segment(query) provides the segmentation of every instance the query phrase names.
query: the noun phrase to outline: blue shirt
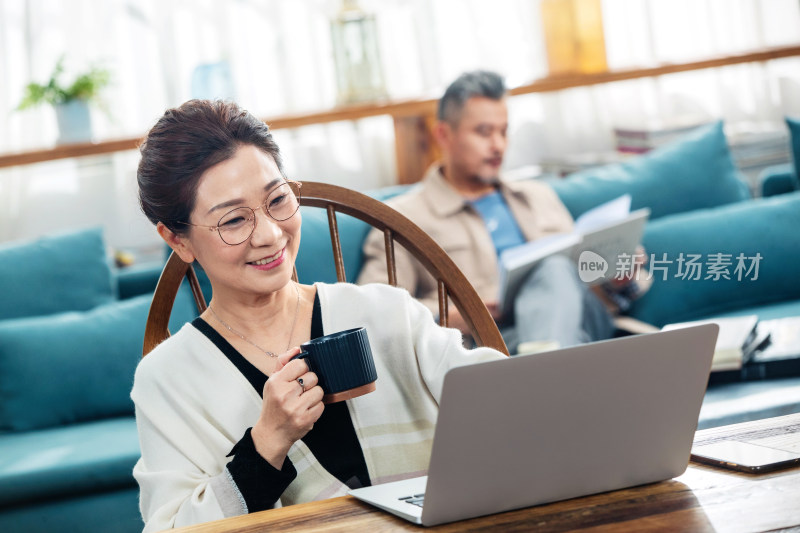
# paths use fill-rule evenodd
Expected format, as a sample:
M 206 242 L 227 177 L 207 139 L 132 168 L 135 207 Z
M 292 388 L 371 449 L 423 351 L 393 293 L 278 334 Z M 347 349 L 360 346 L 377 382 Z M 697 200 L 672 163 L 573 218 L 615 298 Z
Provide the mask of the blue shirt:
M 527 242 L 502 195 L 496 191 L 470 202 L 482 218 L 491 237 L 498 256 L 505 250 Z

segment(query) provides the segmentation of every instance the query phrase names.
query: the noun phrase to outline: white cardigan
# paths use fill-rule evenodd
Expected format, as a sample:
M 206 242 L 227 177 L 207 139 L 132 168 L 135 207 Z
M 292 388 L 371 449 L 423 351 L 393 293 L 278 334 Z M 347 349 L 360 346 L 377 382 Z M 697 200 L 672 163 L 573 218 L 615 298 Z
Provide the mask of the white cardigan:
M 259 416 L 263 399 L 227 357 L 209 339 L 188 323 L 182 329 L 143 358 L 137 369 L 131 396 L 134 401 L 142 455 L 133 472 L 140 486 L 140 507 L 148 532 L 209 521 L 246 512 L 246 507 L 226 468 L 229 452 Z M 317 284 L 324 334 L 365 325 L 370 340 L 378 376 L 376 392 L 346 401 L 373 485 L 424 474 L 428 466 L 443 377 L 451 367 L 505 357 L 490 348 L 464 349 L 459 331 L 440 327 L 432 320 L 429 310 L 403 290 L 384 285 Z M 288 454 L 299 474 L 284 492 L 277 505 L 287 505 L 344 495 L 348 488 L 325 470 L 301 441 L 295 442 Z

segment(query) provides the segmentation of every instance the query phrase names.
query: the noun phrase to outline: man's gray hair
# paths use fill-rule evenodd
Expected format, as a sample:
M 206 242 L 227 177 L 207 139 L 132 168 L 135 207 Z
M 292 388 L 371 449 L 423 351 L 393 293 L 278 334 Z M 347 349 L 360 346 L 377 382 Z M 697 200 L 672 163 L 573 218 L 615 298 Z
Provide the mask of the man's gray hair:
M 495 100 L 501 100 L 506 94 L 506 87 L 503 79 L 499 74 L 489 71 L 479 70 L 464 73 L 451 83 L 438 103 L 437 117 L 440 121 L 444 121 L 454 125 L 458 123 L 463 108 L 469 98 L 478 97 L 483 97 Z

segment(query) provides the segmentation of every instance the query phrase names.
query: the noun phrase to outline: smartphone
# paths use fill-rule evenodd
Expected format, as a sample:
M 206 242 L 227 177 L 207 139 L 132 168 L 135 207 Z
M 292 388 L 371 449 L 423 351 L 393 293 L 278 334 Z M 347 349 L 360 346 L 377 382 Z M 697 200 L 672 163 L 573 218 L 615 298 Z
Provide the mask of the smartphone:
M 694 446 L 692 449 L 691 460 L 702 463 L 750 473 L 761 473 L 789 467 L 796 464 L 800 464 L 800 453 L 792 452 L 740 441 L 721 441 L 716 443 Z

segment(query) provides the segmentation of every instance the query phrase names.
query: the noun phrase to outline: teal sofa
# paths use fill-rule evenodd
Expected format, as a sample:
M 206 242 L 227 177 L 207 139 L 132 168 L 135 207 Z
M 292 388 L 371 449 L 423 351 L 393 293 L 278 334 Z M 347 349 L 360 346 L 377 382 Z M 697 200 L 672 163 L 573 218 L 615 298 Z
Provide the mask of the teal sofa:
M 792 279 L 792 266 L 800 262 L 800 248 L 795 229 L 800 221 L 800 196 L 793 189 L 779 188 L 780 194 L 764 197 L 753 198 L 732 162 L 720 122 L 700 129 L 678 142 L 626 163 L 578 173 L 552 184 L 574 217 L 599 203 L 625 193 L 632 195 L 632 209 L 649 206 L 652 213 L 643 238 L 653 274 L 653 285 L 645 297 L 636 302 L 630 311 L 631 316 L 655 325 L 723 315 L 753 313 L 763 319 L 800 314 L 800 284 Z M 681 254 L 686 259 L 690 255 L 699 256 L 702 269 L 697 276 L 679 276 Z M 717 258 L 720 266 L 730 262 L 719 277 L 707 269 Z M 739 255 L 745 267 L 758 267 L 758 272 L 735 272 Z M 777 178 L 773 177 L 768 183 L 772 186 Z M 768 186 L 768 192 L 779 192 Z
M 800 284 L 795 275 L 800 261 L 800 186 L 796 186 L 797 170 L 783 167 L 766 174 L 756 199 L 734 166 L 721 122 L 698 129 L 679 141 L 625 163 L 586 170 L 550 182 L 574 218 L 596 205 L 627 193 L 632 196 L 632 208 L 649 207 L 652 213 L 642 240 L 649 256 L 659 261 L 649 266 L 655 272 L 650 290 L 630 308 L 630 316 L 660 327 L 668 323 L 724 316 L 755 314 L 762 320 L 800 315 Z M 800 412 L 800 375 L 779 379 L 711 385 L 707 392 L 699 423 L 700 429 L 785 414 Z M 303 236 L 297 267 L 300 281 L 336 281 L 329 241 L 326 214 L 321 210 L 304 211 Z M 347 280 L 355 281 L 362 264 L 361 245 L 369 229 L 365 224 L 343 215 L 339 219 Z M 680 254 L 701 256 L 708 265 L 709 256 L 731 259 L 726 278 L 702 271 L 699 279 L 677 278 Z M 759 253 L 758 272 L 742 272 L 740 281 L 735 270 L 737 256 L 741 255 L 749 268 Z M 411 186 L 397 186 L 373 192 L 373 196 L 384 200 L 407 191 Z M 800 126 L 789 119 L 796 162 L 800 160 Z
M 0 532 L 72 531 L 141 531 L 137 486 L 130 472 L 140 453 L 129 393 L 134 369 L 140 357 L 144 321 L 162 264 L 116 269 L 110 265 L 100 229 L 90 229 L 57 234 L 35 241 L 0 245 L 0 403 Z M 632 316 L 657 324 L 730 314 L 756 313 L 763 318 L 800 315 L 800 283 L 793 277 L 800 262 L 800 191 L 782 186 L 779 194 L 754 200 L 733 166 L 720 123 L 703 129 L 676 143 L 624 164 L 584 171 L 552 184 L 573 215 L 625 192 L 632 195 L 633 207 L 648 206 L 653 211 L 643 239 L 648 252 L 659 258 L 683 253 L 763 255 L 757 280 L 686 280 L 656 277 L 650 291 L 630 309 Z M 701 415 L 700 428 L 800 411 L 800 376 L 792 378 L 709 387 Z M 303 208 L 303 235 L 297 267 L 301 282 L 336 281 L 325 212 L 320 209 Z M 355 280 L 362 265 L 361 246 L 369 227 L 349 216 L 338 217 L 347 279 Z M 184 287 L 178 296 L 170 327 L 173 332 L 194 315 L 190 294 Z M 372 192 L 383 200 L 406 191 L 408 187 L 392 187 Z
M 130 473 L 140 454 L 132 403 L 129 397 L 134 370 L 141 355 L 143 330 L 158 270 L 152 267 L 117 270 L 111 266 L 100 228 L 51 235 L 31 242 L 8 244 L 0 247 L 0 430 L 0 528 L 1 532 L 80 531 L 126 532 L 141 531 L 143 525 L 138 510 L 138 488 Z M 178 300 L 172 327 L 176 327 L 193 316 L 188 292 L 183 291 Z
M 800 261 L 800 187 L 795 187 L 796 177 L 785 175 L 786 168 L 767 174 L 756 199 L 736 169 L 720 122 L 700 129 L 677 142 L 625 163 L 587 170 L 550 182 L 574 217 L 592 207 L 626 193 L 632 195 L 632 208 L 649 207 L 652 213 L 642 240 L 649 256 L 658 262 L 649 265 L 654 274 L 652 287 L 629 311 L 630 316 L 660 327 L 668 323 L 715 317 L 755 314 L 762 320 L 800 315 L 800 286 L 795 273 Z M 699 421 L 700 429 L 800 411 L 800 375 L 782 379 L 710 385 Z M 325 213 L 320 210 L 304 211 L 303 236 L 297 267 L 301 281 L 323 280 L 333 282 L 336 278 L 331 254 Z M 354 282 L 362 265 L 361 246 L 369 227 L 349 217 L 339 217 L 347 279 Z M 677 277 L 680 254 L 699 256 L 707 266 L 711 257 L 731 260 L 726 277 L 704 270 L 697 279 Z M 383 189 L 372 194 L 381 200 L 406 192 L 413 185 Z M 758 262 L 758 271 L 743 272 L 737 280 L 736 258 L 741 255 L 747 268 Z M 796 161 L 800 161 L 800 131 L 792 129 Z

